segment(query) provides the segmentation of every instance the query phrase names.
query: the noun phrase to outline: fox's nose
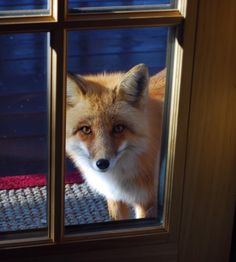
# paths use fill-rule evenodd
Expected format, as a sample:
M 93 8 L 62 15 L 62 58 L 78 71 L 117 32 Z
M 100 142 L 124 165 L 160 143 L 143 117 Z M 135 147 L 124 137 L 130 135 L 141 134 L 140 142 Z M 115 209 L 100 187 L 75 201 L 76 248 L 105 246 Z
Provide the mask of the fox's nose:
M 109 160 L 105 159 L 99 159 L 96 163 L 97 167 L 102 170 L 104 170 L 108 168 L 110 164 Z

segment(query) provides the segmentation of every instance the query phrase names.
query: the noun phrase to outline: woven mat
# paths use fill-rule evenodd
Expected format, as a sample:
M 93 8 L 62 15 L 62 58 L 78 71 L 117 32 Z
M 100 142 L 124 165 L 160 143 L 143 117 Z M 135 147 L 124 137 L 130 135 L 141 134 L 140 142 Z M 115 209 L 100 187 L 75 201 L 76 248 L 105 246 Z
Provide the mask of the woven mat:
M 41 187 L 30 187 L 22 189 L 0 190 L 0 232 L 45 228 L 47 225 L 47 189 L 45 185 Z M 109 221 L 107 206 L 105 199 L 96 193 L 90 190 L 86 183 L 81 184 L 67 184 L 65 187 L 65 225 L 75 225 Z

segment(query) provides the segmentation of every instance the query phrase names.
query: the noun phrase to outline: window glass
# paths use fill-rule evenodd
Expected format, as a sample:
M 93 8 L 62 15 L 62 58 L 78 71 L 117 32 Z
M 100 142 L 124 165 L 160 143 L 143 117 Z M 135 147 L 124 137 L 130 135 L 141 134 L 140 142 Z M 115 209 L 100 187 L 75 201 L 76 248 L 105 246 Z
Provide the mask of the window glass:
M 99 10 L 103 11 L 115 9 L 127 10 L 132 9 L 151 9 L 155 7 L 156 8 L 168 8 L 172 7 L 174 1 L 172 0 L 140 0 L 126 1 L 128 0 L 122 1 L 118 0 L 112 1 L 113 0 L 107 1 L 83 0 L 79 1 L 75 0 L 69 0 L 69 10 L 70 12 L 74 12 L 99 11 Z
M 0 220 L 0 232 L 18 231 L 32 229 L 39 229 L 47 227 L 47 185 L 48 163 L 48 86 L 47 73 L 48 33 L 24 33 L 22 34 L 8 34 L 0 35 L 0 124 Z
M 165 27 L 151 28 L 104 30 L 73 31 L 68 33 L 68 60 L 67 103 L 66 136 L 67 166 L 65 180 L 65 222 L 67 226 L 104 222 L 115 220 L 128 220 L 138 218 L 150 219 L 160 224 L 162 220 L 164 194 L 165 168 L 164 157 L 160 157 L 164 103 L 165 97 L 166 63 L 169 28 Z
M 3 16 L 15 16 L 22 15 L 41 14 L 48 14 L 49 12 L 49 1 L 47 0 L 9 0 L 0 0 L 0 17 Z

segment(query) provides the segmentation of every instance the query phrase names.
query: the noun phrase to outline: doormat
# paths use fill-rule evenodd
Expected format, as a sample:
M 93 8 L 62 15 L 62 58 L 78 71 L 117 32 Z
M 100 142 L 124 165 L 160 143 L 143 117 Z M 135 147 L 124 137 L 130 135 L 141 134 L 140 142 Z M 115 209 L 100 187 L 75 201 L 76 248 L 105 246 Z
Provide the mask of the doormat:
M 6 232 L 47 228 L 47 208 L 48 204 L 47 199 L 47 195 L 46 176 L 42 174 L 37 174 L 39 175 L 8 177 L 0 177 L 0 232 Z M 89 187 L 78 174 L 73 173 L 65 176 L 65 225 L 74 225 L 96 223 L 109 221 L 109 218 L 106 201 L 103 197 L 90 189 Z

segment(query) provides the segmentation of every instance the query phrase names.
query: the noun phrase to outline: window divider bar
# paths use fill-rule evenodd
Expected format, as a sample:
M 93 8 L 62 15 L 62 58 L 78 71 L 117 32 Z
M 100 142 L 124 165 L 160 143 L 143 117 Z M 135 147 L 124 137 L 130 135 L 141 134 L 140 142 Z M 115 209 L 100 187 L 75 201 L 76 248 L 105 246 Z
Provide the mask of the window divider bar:
M 66 87 L 66 52 L 67 46 L 66 32 L 64 28 L 60 26 L 62 22 L 63 24 L 66 5 L 66 1 L 63 1 L 51 0 L 52 16 L 55 23 L 55 29 L 50 32 L 51 63 L 50 67 L 51 71 L 50 92 L 50 135 L 50 159 L 49 164 L 50 168 L 49 181 L 49 198 L 48 213 L 49 229 L 48 227 L 49 238 L 55 243 L 61 243 L 64 238 L 64 202 L 65 188 L 64 184 L 65 158 L 65 121 Z
M 86 14 L 74 15 L 66 13 L 67 7 L 66 3 L 58 7 L 53 0 L 53 13 L 52 17 L 18 17 L 14 18 L 0 19 L 0 32 L 25 31 L 47 31 L 61 28 L 72 29 L 83 29 L 106 28 L 128 27 L 147 26 L 174 26 L 178 25 L 183 22 L 183 17 L 182 13 L 178 10 L 168 10 L 146 11 L 140 11 L 109 13 L 102 13 Z
M 88 19 L 85 17 L 75 17 L 71 16 L 69 20 L 65 21 L 64 24 L 65 28 L 70 29 L 84 29 L 107 28 L 131 27 L 160 26 L 177 26 L 183 22 L 183 17 L 179 12 L 177 16 L 174 12 L 174 14 L 169 16 L 168 15 L 164 16 L 152 15 L 148 15 L 132 16 L 112 16 L 114 15 L 106 16 L 100 16 L 102 17 L 94 16 L 88 17 Z
M 50 164 L 49 187 L 49 237 L 54 242 L 61 242 L 64 237 L 64 177 L 65 145 L 65 116 L 66 82 L 66 31 L 63 29 L 59 30 L 51 31 L 51 103 L 50 138 L 51 138 L 50 145 Z
M 72 21 L 90 21 L 111 20 L 132 19 L 143 19 L 160 18 L 158 19 L 164 18 L 168 18 L 170 19 L 177 18 L 181 19 L 183 16 L 180 10 L 176 9 L 164 9 L 160 10 L 149 10 L 127 11 L 122 11 L 106 12 L 102 12 L 80 13 L 76 14 L 74 13 L 70 13 L 65 17 L 65 21 L 69 22 Z

